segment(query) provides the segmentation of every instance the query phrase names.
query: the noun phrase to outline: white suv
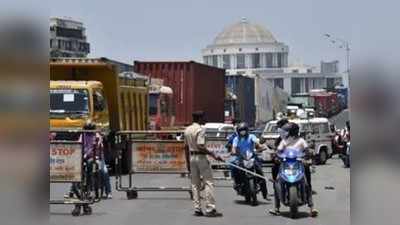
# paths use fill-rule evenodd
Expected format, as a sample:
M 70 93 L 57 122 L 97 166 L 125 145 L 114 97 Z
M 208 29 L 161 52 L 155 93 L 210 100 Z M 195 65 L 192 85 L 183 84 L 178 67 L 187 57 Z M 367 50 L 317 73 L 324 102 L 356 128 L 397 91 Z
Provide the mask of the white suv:
M 309 119 L 300 119 L 288 120 L 297 124 L 298 124 L 300 129 L 300 135 L 307 141 L 309 145 L 314 147 L 314 151 L 315 161 L 318 164 L 325 164 L 327 160 L 331 157 L 333 152 L 332 147 L 331 141 L 334 134 L 330 130 L 330 124 L 328 118 L 311 118 Z M 274 146 L 275 141 L 279 136 L 277 129 L 277 120 L 273 120 L 275 121 L 271 121 L 267 124 L 262 136 L 266 141 L 269 146 Z M 264 154 L 264 160 L 270 160 L 270 154 Z

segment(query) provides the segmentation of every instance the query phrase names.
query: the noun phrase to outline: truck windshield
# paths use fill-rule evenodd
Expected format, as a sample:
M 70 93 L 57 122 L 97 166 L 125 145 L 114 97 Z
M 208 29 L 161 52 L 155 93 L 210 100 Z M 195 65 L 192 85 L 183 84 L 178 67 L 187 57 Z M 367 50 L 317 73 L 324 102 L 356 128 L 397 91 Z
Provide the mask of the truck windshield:
M 149 115 L 153 116 L 156 115 L 157 115 L 157 101 L 159 97 L 159 94 L 150 94 L 149 97 Z
M 50 115 L 65 114 L 88 114 L 89 112 L 88 95 L 88 91 L 83 89 L 50 89 Z

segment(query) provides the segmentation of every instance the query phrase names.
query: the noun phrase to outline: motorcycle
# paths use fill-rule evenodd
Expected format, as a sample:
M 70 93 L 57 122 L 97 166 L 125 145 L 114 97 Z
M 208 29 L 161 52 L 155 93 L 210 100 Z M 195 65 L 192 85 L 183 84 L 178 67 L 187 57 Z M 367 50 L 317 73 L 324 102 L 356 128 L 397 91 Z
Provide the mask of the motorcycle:
M 340 133 L 336 133 L 333 139 L 332 144 L 333 154 L 338 154 L 339 156 L 342 155 L 346 148 L 346 144 L 344 140 L 343 139 L 342 135 Z
M 346 143 L 346 152 L 340 155 L 341 158 L 344 164 L 345 168 L 349 168 L 350 166 L 350 141 Z
M 260 178 L 255 176 L 256 172 L 256 165 L 257 161 L 256 154 L 251 151 L 246 151 L 246 153 L 239 155 L 238 159 L 239 161 L 239 167 L 243 168 L 253 173 L 251 173 L 238 169 L 237 179 L 237 183 L 234 188 L 237 192 L 237 194 L 245 197 L 245 202 L 254 206 L 258 205 L 257 194 L 263 189 L 262 186 L 266 183 Z M 266 192 L 266 186 L 264 190 Z
M 277 155 L 281 161 L 281 163 L 277 180 L 274 184 L 275 192 L 275 201 L 281 203 L 286 206 L 290 208 L 290 217 L 295 218 L 298 212 L 298 208 L 308 203 L 308 194 L 311 194 L 305 178 L 305 172 L 304 165 L 302 161 L 304 154 L 296 149 L 291 149 L 287 148 L 281 153 Z

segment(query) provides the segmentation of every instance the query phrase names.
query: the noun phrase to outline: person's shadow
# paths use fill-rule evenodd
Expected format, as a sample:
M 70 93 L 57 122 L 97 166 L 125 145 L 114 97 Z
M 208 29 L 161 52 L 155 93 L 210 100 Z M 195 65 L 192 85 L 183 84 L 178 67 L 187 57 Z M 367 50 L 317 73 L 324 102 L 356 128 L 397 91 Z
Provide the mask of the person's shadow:
M 302 219 L 311 217 L 309 213 L 305 212 L 298 212 L 295 218 L 293 219 Z M 284 211 L 282 212 L 281 210 L 280 215 L 283 217 L 292 219 L 289 211 Z
M 244 205 L 253 206 L 249 203 L 248 203 L 244 200 L 234 200 L 234 203 L 240 205 Z M 272 204 L 270 200 L 269 202 L 267 201 L 258 201 L 258 204 L 252 207 L 256 207 L 262 205 L 270 205 Z

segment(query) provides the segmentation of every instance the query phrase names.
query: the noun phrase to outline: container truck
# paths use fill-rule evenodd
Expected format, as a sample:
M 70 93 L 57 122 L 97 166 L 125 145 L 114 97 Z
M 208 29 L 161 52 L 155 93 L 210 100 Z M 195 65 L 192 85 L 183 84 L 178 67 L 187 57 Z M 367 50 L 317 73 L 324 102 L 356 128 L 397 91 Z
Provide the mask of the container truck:
M 173 92 L 173 97 L 175 117 L 175 126 L 184 126 L 192 123 L 192 111 L 201 110 L 205 112 L 205 120 L 211 122 L 224 122 L 224 109 L 225 87 L 224 76 L 225 78 L 225 70 L 192 61 L 180 62 L 175 61 L 171 62 L 161 62 L 139 61 L 134 61 L 134 71 L 138 73 L 146 75 L 152 79 L 155 78 L 162 79 L 165 85 L 171 88 Z

